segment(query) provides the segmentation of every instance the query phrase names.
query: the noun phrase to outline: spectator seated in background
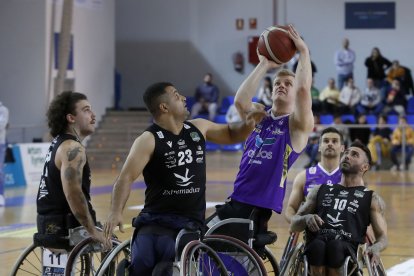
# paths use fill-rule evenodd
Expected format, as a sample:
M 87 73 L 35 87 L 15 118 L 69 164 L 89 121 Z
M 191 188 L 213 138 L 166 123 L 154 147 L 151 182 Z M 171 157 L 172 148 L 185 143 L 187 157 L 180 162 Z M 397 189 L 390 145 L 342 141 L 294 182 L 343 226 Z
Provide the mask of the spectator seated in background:
M 320 93 L 319 89 L 314 86 L 314 78 L 312 81 L 311 93 L 312 101 L 312 109 L 313 113 L 318 115 L 320 114 L 322 109 L 322 105 L 320 99 L 319 100 Z
M 219 90 L 217 86 L 212 83 L 212 73 L 207 73 L 204 77 L 204 83 L 199 85 L 196 90 L 195 97 L 195 102 L 192 108 L 191 113 L 191 118 L 194 118 L 202 111 L 206 112 L 207 111 L 209 115 L 209 120 L 212 121 L 214 120 L 217 110 L 218 104 Z
M 400 64 L 398 60 L 395 60 L 387 75 L 387 80 L 389 84 L 390 85 L 391 85 L 393 80 L 398 79 L 400 82 L 401 86 L 405 92 L 407 97 L 413 96 L 414 92 L 414 85 L 410 69 L 401 65 Z
M 399 124 L 397 128 L 396 127 L 391 136 L 391 142 L 392 146 L 391 151 L 391 159 L 393 163 L 391 170 L 400 170 L 400 162 L 397 156 L 402 150 L 403 130 L 404 127 L 405 135 L 405 140 L 406 144 L 405 149 L 405 165 L 404 170 L 408 170 L 414 150 L 414 130 L 408 125 L 405 117 L 400 115 L 399 120 Z
M 342 89 L 340 93 L 339 99 L 340 105 L 340 112 L 343 114 L 351 113 L 355 113 L 355 108 L 357 104 L 359 104 L 361 97 L 361 93 L 358 87 L 355 86 L 353 78 L 351 76 L 346 82 L 346 84 Z
M 334 114 L 338 113 L 339 102 L 340 92 L 336 87 L 335 84 L 335 80 L 331 77 L 328 81 L 328 85 L 322 90 L 319 96 L 319 99 L 322 104 L 322 108 L 324 113 L 327 113 Z
M 405 92 L 401 87 L 400 82 L 397 78 L 392 81 L 392 86 L 390 90 L 388 92 L 385 101 L 385 106 L 384 111 L 385 113 L 394 112 L 398 113 L 400 115 L 405 115 L 405 109 L 407 102 Z
M 367 82 L 367 87 L 362 91 L 361 96 L 361 100 L 359 104 L 357 105 L 356 109 L 359 115 L 360 114 L 374 114 L 378 116 L 382 111 L 384 107 L 384 104 L 382 103 L 382 99 L 380 90 L 376 87 L 374 85 L 374 81 L 368 77 Z
M 393 81 L 394 80 L 396 79 L 401 80 L 405 75 L 405 69 L 401 66 L 400 65 L 398 60 L 394 60 L 391 67 L 388 71 L 386 81 L 387 79 L 388 84 L 391 85 Z
M 357 140 L 361 142 L 365 145 L 367 145 L 369 141 L 370 133 L 371 132 L 369 127 L 360 127 L 356 128 L 351 126 L 349 130 L 349 131 L 351 142 L 355 142 Z M 364 114 L 360 114 L 357 119 L 357 125 L 362 125 L 367 124 L 367 120 L 365 115 Z
M 376 127 L 373 133 L 372 137 L 369 141 L 368 146 L 372 155 L 372 159 L 373 167 L 376 171 L 379 169 L 382 163 L 383 158 L 389 157 L 391 142 L 390 144 L 392 131 L 389 127 L 383 125 L 387 125 L 387 119 L 385 115 L 380 115 L 378 118 L 378 127 Z

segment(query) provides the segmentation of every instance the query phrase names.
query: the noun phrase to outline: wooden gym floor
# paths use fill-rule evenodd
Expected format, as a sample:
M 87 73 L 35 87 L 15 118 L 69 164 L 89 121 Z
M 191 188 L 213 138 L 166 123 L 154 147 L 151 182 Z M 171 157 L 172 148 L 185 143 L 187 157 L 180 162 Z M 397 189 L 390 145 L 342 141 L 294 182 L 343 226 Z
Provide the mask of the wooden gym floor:
M 386 216 L 388 224 L 389 246 L 381 255 L 384 264 L 387 269 L 414 257 L 414 235 L 410 234 L 414 227 L 414 173 L 410 171 L 400 172 L 380 171 L 376 172 L 370 171 L 365 178 L 369 187 L 379 193 L 387 203 Z M 9 207 L 0 207 L 0 271 L 0 275 L 8 275 L 18 255 L 31 241 L 31 237 L 35 231 L 36 211 L 35 200 L 38 188 L 31 186 L 26 188 L 6 190 L 6 200 Z M 207 201 L 212 202 L 210 205 L 214 206 L 214 202 L 222 202 L 231 193 L 241 154 L 240 152 L 229 152 L 223 153 L 216 152 L 207 154 Z M 108 212 L 112 185 L 118 173 L 113 171 L 96 170 L 92 172 L 93 178 L 92 201 L 100 221 L 105 221 Z M 274 213 L 270 222 L 270 228 L 278 234 L 278 239 L 271 249 L 279 260 L 286 243 L 289 234 L 288 225 L 282 216 Z M 132 191 L 123 215 L 125 224 L 130 225 L 131 218 L 139 212 L 136 206 L 143 204 L 144 191 L 141 177 Z M 288 187 L 285 204 L 290 193 L 292 180 L 306 162 L 306 157 L 301 157 L 290 172 L 288 178 Z M 132 233 L 132 228 L 128 227 L 124 233 L 115 233 L 123 240 L 129 238 Z M 208 208 L 206 214 L 212 213 L 212 208 Z

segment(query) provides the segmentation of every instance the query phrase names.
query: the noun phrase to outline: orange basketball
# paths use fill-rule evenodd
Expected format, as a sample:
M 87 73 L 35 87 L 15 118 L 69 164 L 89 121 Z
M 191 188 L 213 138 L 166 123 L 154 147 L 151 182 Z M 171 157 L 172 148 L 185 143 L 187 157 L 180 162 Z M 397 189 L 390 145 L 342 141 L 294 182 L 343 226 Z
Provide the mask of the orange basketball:
M 289 28 L 286 26 L 272 26 L 267 28 L 261 35 L 258 42 L 258 50 L 260 54 L 273 61 L 279 64 L 287 63 L 294 55 L 296 51 L 296 47 L 294 43 L 290 38 L 287 29 Z

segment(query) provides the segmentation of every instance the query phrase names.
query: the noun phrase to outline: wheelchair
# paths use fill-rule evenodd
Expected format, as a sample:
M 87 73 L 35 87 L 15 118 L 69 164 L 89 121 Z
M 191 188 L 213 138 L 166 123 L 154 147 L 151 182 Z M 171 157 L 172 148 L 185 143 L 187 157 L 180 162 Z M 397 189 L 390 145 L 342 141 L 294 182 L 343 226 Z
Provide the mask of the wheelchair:
M 65 272 L 65 275 L 93 275 L 100 263 L 101 257 L 101 247 L 93 242 L 91 238 L 88 238 L 88 232 L 82 227 L 68 229 L 68 236 L 35 233 L 33 239 L 33 243 L 26 248 L 18 258 L 12 269 L 11 276 L 22 275 L 61 275 Z M 79 254 L 75 255 L 70 253 L 79 252 L 80 249 L 93 245 L 94 249 L 87 252 L 84 250 Z M 113 238 L 113 245 L 121 243 Z
M 248 219 L 240 218 L 231 218 L 225 219 L 213 224 L 207 231 L 205 234 L 204 243 L 210 237 L 218 234 L 228 239 L 231 237 L 237 241 L 239 247 L 246 246 L 251 249 L 254 249 L 252 255 L 254 255 L 258 263 L 262 263 L 264 267 L 264 275 L 279 275 L 280 273 L 279 264 L 267 245 L 274 243 L 277 239 L 277 235 L 275 233 L 268 231 L 265 233 L 258 233 L 255 224 L 255 220 L 258 214 L 258 209 L 254 209 Z M 215 213 L 206 220 L 209 221 L 213 221 L 217 214 Z M 219 251 L 220 248 L 216 245 L 213 246 L 207 242 L 214 250 Z
M 201 232 L 183 229 L 177 234 L 175 246 L 176 257 L 174 262 L 162 262 L 157 264 L 154 268 L 152 275 L 184 275 L 188 276 L 199 275 L 228 275 L 226 268 L 218 254 L 207 245 L 200 241 Z M 125 241 L 112 249 L 103 260 L 95 275 L 97 276 L 110 275 L 125 275 L 126 268 L 131 261 L 131 239 Z
M 299 235 L 299 233 L 292 233 L 288 241 L 282 258 L 281 267 L 281 276 L 294 276 L 301 275 L 306 276 L 310 275 L 310 270 L 305 251 L 305 246 L 304 242 L 297 243 Z M 371 243 L 367 239 L 367 243 L 361 244 L 358 247 L 356 256 L 347 256 L 341 269 L 343 276 L 360 276 L 364 275 L 375 276 L 386 276 L 386 271 L 381 260 L 376 265 L 372 260 L 372 256 L 366 251 L 367 245 Z

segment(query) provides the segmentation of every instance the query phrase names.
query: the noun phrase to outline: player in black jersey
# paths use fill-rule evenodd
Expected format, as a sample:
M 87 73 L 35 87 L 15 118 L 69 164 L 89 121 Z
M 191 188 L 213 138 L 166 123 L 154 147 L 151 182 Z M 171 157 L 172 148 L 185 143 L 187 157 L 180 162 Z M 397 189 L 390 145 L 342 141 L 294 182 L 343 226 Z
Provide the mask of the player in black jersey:
M 262 119 L 267 114 L 262 110 L 256 110 L 251 112 L 245 122 L 230 124 L 219 124 L 203 119 L 186 120 L 189 115 L 186 105 L 186 100 L 171 83 L 162 82 L 151 85 L 144 94 L 144 102 L 154 118 L 154 123 L 141 135 L 134 142 L 113 189 L 111 209 L 107 222 L 104 227 L 106 238 L 110 237 L 114 228 L 118 226 L 122 232 L 122 212 L 131 191 L 131 184 L 142 172 L 147 187 L 145 193 L 145 205 L 138 217 L 134 219 L 133 224 L 136 228 L 133 238 L 132 249 L 132 262 L 130 268 L 131 275 L 150 275 L 157 262 L 174 260 L 175 237 L 179 230 L 185 227 L 196 229 L 204 225 L 206 203 L 205 198 L 206 179 L 205 140 L 223 144 L 230 144 L 243 141 L 252 130 L 256 122 Z
M 95 115 L 87 98 L 84 94 L 68 91 L 57 95 L 51 103 L 47 112 L 47 117 L 50 133 L 54 139 L 49 148 L 39 186 L 37 198 L 37 222 L 38 234 L 47 235 L 67 236 L 69 228 L 84 226 L 92 238 L 108 247 L 109 245 L 101 232 L 97 231 L 95 227 L 96 221 L 95 212 L 92 208 L 90 194 L 91 175 L 84 147 L 81 143 L 83 139 L 95 131 Z
M 339 268 L 343 263 L 350 250 L 356 252 L 358 244 L 364 243 L 367 226 L 371 223 L 377 241 L 368 248 L 368 252 L 374 255 L 374 262 L 379 260 L 379 254 L 387 245 L 387 226 L 384 215 L 385 205 L 381 197 L 376 193 L 367 189 L 363 183 L 363 175 L 370 169 L 371 155 L 369 149 L 363 144 L 355 141 L 344 153 L 341 159 L 340 167 L 342 171 L 342 176 L 340 185 L 327 184 L 314 187 L 309 194 L 304 205 L 300 207 L 298 213 L 292 218 L 291 231 L 296 232 L 306 230 L 306 236 L 307 240 L 306 251 L 309 263 L 312 267 L 314 275 L 339 275 Z

